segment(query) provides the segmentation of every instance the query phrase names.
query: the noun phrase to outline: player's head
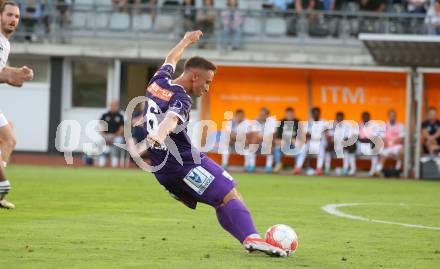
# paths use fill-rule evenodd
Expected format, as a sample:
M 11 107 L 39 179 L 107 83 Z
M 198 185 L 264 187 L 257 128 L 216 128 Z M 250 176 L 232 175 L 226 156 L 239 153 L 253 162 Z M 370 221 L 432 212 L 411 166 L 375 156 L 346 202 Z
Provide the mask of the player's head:
M 437 109 L 434 107 L 429 107 L 428 110 L 427 114 L 427 118 L 429 121 L 433 121 L 437 120 Z
M 269 109 L 265 107 L 261 107 L 263 108 L 260 108 L 259 114 L 257 120 L 261 122 L 265 122 L 268 117 L 269 117 L 270 113 Z
M 319 121 L 319 119 L 320 121 L 321 111 L 319 107 L 313 107 L 311 110 L 311 115 L 314 121 Z
M 192 57 L 188 59 L 185 63 L 184 68 L 184 75 L 189 81 L 189 86 L 188 90 L 195 96 L 201 96 L 209 91 L 210 86 L 212 82 L 217 68 L 215 64 L 208 60 L 204 58 L 196 56 L 197 57 Z
M 1 32 L 9 36 L 14 32 L 15 32 L 18 26 L 20 18 L 20 11 L 18 6 L 19 5 L 12 1 L 3 1 L 3 2 L 0 7 L 0 14 Z
M 366 111 L 362 113 L 361 117 L 363 122 L 365 123 L 369 121 L 370 121 L 370 113 Z
M 395 110 L 394 109 L 390 109 L 388 112 L 388 118 L 389 122 L 394 123 L 396 121 L 397 115 Z
M 235 117 L 237 122 L 239 122 L 243 121 L 245 117 L 244 115 L 244 111 L 241 109 L 237 109 L 235 113 Z
M 287 107 L 285 110 L 285 119 L 289 120 L 293 120 L 295 115 L 294 114 L 294 109 L 291 107 Z
M 336 121 L 338 122 L 342 122 L 344 119 L 344 113 L 342 112 L 337 112 L 336 115 Z
M 115 100 L 111 100 L 109 106 L 109 108 L 110 112 L 115 113 L 119 111 L 119 101 Z

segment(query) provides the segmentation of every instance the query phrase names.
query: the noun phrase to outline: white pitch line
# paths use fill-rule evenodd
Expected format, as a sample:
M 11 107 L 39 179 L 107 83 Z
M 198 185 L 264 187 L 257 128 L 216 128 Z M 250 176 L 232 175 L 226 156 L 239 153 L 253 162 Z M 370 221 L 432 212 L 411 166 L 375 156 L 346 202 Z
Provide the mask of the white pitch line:
M 416 228 L 435 230 L 440 230 L 440 227 L 435 227 L 427 226 L 416 224 L 411 224 L 396 222 L 380 220 L 366 218 L 361 216 L 351 215 L 338 210 L 338 208 L 345 207 L 353 206 L 368 205 L 387 205 L 385 204 L 380 204 L 374 203 L 376 204 L 360 203 L 342 203 L 340 204 L 329 204 L 322 207 L 323 210 L 328 213 L 332 215 L 348 219 L 364 221 L 377 223 L 397 225 L 405 227 Z M 405 204 L 397 204 L 400 206 L 405 206 Z

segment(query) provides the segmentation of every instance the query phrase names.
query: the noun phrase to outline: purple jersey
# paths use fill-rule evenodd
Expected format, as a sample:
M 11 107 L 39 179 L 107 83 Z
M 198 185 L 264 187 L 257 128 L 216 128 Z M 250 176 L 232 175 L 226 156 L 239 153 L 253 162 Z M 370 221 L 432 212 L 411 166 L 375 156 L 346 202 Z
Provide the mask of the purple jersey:
M 145 107 L 145 111 L 146 127 L 147 133 L 157 129 L 160 123 L 164 119 L 166 113 L 174 113 L 179 119 L 179 124 L 176 129 L 177 133 L 171 133 L 165 142 L 166 146 L 160 149 L 154 148 L 149 148 L 148 153 L 153 167 L 162 167 L 154 174 L 169 173 L 175 173 L 181 170 L 183 166 L 191 166 L 199 164 L 204 155 L 191 145 L 185 124 L 189 121 L 189 115 L 192 104 L 192 100 L 183 87 L 176 84 L 172 84 L 172 76 L 174 73 L 174 67 L 169 64 L 164 64 L 155 74 L 148 84 L 146 96 L 149 100 Z

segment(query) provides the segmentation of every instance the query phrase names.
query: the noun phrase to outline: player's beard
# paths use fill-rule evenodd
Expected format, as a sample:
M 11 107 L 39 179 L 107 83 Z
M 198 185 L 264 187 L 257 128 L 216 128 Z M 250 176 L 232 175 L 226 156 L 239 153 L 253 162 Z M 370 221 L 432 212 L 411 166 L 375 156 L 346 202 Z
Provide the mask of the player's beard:
M 10 35 L 15 32 L 15 31 L 17 27 L 16 25 L 12 30 L 8 27 L 10 26 L 2 20 L 1 21 L 1 26 L 2 32 L 8 35 Z M 3 26 L 4 25 L 6 26 Z

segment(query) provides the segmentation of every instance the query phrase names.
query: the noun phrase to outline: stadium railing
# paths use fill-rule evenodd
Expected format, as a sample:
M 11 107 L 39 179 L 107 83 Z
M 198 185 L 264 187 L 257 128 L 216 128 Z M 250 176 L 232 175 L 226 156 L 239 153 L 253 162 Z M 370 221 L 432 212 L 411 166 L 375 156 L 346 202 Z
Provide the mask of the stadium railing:
M 439 29 L 429 24 L 429 18 L 424 14 L 415 14 L 405 13 L 401 7 L 393 6 L 386 11 L 381 13 L 360 11 L 358 6 L 349 4 L 339 11 L 306 11 L 298 12 L 294 11 L 278 12 L 262 9 L 241 9 L 244 20 L 241 27 L 243 44 L 260 43 L 289 43 L 293 42 L 307 44 L 317 42 L 324 44 L 334 43 L 338 44 L 356 41 L 359 33 L 429 34 L 433 34 Z M 183 6 L 172 6 L 156 7 L 127 5 L 126 12 L 121 12 L 111 5 L 90 4 L 81 2 L 65 6 L 47 5 L 43 7 L 42 15 L 36 19 L 34 27 L 21 27 L 15 36 L 16 41 L 23 40 L 26 36 L 28 41 L 37 42 L 58 42 L 69 43 L 76 38 L 87 37 L 107 39 L 108 38 L 144 41 L 145 40 L 175 40 L 183 34 Z M 214 32 L 209 42 L 217 47 L 222 41 L 221 26 L 221 12 L 226 9 L 214 8 L 216 18 Z M 62 15 L 61 9 L 68 9 L 67 14 Z M 196 11 L 202 10 L 196 7 Z

